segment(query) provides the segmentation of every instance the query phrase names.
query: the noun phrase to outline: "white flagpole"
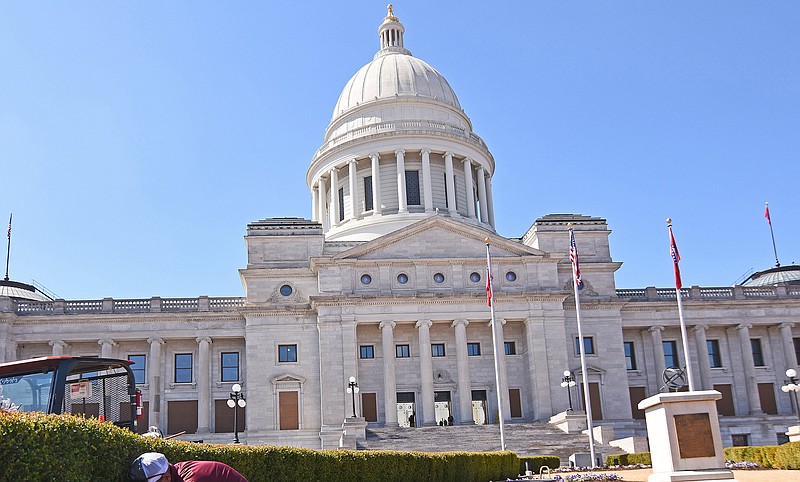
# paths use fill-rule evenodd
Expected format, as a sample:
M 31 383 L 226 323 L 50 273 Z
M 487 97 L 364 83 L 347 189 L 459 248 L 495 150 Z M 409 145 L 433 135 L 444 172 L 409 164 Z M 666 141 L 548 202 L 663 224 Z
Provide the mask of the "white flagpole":
M 596 468 L 595 452 L 593 432 L 593 428 L 591 404 L 591 399 L 589 391 L 588 375 L 585 357 L 585 348 L 582 330 L 580 304 L 578 281 L 575 277 L 575 270 L 573 267 L 573 282 L 578 333 L 579 343 L 579 350 L 581 365 L 584 400 L 586 411 L 590 451 L 591 461 L 592 468 Z M 571 243 L 573 239 L 572 223 L 568 224 Z M 577 247 L 575 249 L 576 263 L 577 261 Z
M 487 268 L 488 303 L 490 307 L 493 344 L 495 380 L 497 398 L 500 432 L 501 450 L 505 452 L 504 427 L 504 422 L 500 383 L 499 366 L 499 358 L 500 354 L 499 351 L 505 347 L 498 347 L 496 329 L 496 323 L 494 309 L 493 295 L 491 259 L 489 250 L 490 242 L 489 238 L 486 238 Z
M 695 391 L 695 386 L 693 374 L 691 366 L 691 357 L 689 349 L 688 338 L 686 326 L 683 313 L 681 290 L 679 272 L 680 271 L 676 271 L 676 299 L 677 301 L 683 348 L 684 353 L 687 377 L 688 377 L 689 391 Z M 677 253 L 677 249 L 672 231 L 671 219 L 667 218 L 668 229 L 670 234 L 670 242 L 671 248 Z M 673 261 L 676 270 L 678 270 L 678 263 L 680 259 L 678 255 L 673 253 Z

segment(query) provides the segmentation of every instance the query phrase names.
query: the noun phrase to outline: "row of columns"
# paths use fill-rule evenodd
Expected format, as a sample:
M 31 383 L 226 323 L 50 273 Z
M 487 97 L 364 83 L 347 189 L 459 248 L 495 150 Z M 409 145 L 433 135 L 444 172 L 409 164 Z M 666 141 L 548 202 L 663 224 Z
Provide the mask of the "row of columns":
M 742 358 L 742 364 L 749 414 L 763 414 L 759 396 L 757 375 L 754 363 L 750 333 L 753 324 L 743 323 L 733 327 L 736 331 Z M 710 326 L 702 324 L 692 326 L 692 331 L 694 335 L 699 369 L 699 390 L 710 390 L 714 388 L 709 356 L 706 332 Z M 796 364 L 792 333 L 793 323 L 781 323 L 778 327 L 782 344 L 782 350 L 786 368 L 793 368 Z M 659 376 L 666 369 L 664 356 L 662 332 L 665 328 L 661 326 L 653 326 L 647 330 L 650 334 L 653 347 L 656 372 Z
M 420 395 L 421 400 L 417 402 L 416 413 L 416 421 L 418 425 L 436 425 L 435 408 L 433 366 L 430 338 L 430 329 L 433 324 L 432 320 L 419 320 L 414 324 L 418 331 L 419 360 L 421 379 Z M 472 424 L 472 390 L 468 360 L 466 327 L 470 322 L 464 318 L 450 323 L 455 333 L 457 363 L 458 367 L 457 378 L 458 424 Z M 395 321 L 383 321 L 379 325 L 382 335 L 382 346 L 384 355 L 383 376 L 385 422 L 387 426 L 397 425 L 397 401 L 396 364 L 394 336 Z M 510 418 L 507 373 L 504 354 L 503 320 L 497 327 L 497 344 L 494 348 L 494 353 L 500 354 L 500 388 L 504 419 Z
M 338 192 L 339 186 L 339 169 L 343 166 L 335 166 L 329 170 L 327 180 L 321 176 L 312 190 L 312 220 L 323 224 L 324 229 L 336 228 L 341 224 Z M 477 175 L 477 194 L 480 211 L 479 216 L 481 222 L 494 226 L 494 220 L 491 183 L 491 177 L 487 175 L 483 166 L 478 166 L 476 173 L 471 158 L 462 159 L 464 175 L 464 188 L 466 193 L 467 217 L 476 218 L 473 175 Z M 422 160 L 422 178 L 423 206 L 426 213 L 434 213 L 430 159 L 431 149 L 425 148 L 420 151 Z M 394 151 L 396 166 L 398 213 L 408 213 L 405 171 L 405 149 L 398 149 Z M 446 179 L 447 207 L 450 216 L 458 217 L 456 202 L 453 161 L 453 153 L 449 151 L 444 153 Z M 382 214 L 381 203 L 382 193 L 380 187 L 380 153 L 369 153 L 371 168 L 373 204 L 373 214 Z M 357 182 L 356 159 L 347 160 L 348 176 L 348 185 L 351 198 L 350 209 L 345 214 L 345 220 L 358 219 L 361 214 L 356 200 Z M 326 202 L 328 189 L 331 193 L 331 201 L 329 211 Z

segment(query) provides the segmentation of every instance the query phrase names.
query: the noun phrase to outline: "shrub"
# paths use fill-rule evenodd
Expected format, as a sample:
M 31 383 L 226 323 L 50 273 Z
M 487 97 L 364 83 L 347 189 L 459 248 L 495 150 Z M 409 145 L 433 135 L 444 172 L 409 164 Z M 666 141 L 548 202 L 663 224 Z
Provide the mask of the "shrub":
M 151 451 L 162 452 L 171 461 L 196 460 L 216 460 L 232 465 L 252 482 L 272 481 L 281 482 L 304 481 L 347 482 L 424 480 L 448 482 L 500 480 L 518 475 L 519 459 L 513 452 L 471 453 L 431 453 L 345 450 L 321 451 L 294 447 L 213 445 L 142 437 L 131 432 L 97 420 L 65 415 L 7 412 L 0 410 L 0 479 L 18 482 L 57 480 L 66 482 L 105 481 L 124 481 L 129 464 L 141 453 Z
M 519 457 L 520 465 L 519 473 L 524 475 L 526 468 L 526 464 L 527 462 L 528 469 L 535 474 L 539 473 L 541 467 L 546 466 L 553 470 L 560 466 L 560 459 L 556 456 L 525 456 Z
M 606 465 L 613 466 L 642 465 L 652 465 L 650 452 L 641 452 L 639 453 L 627 454 L 620 454 L 608 455 L 606 458 Z

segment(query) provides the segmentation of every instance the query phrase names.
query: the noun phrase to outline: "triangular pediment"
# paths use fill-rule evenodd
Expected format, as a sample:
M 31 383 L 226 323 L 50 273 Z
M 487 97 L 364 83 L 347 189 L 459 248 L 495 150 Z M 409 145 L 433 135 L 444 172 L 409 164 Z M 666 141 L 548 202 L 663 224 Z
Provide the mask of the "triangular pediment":
M 517 241 L 509 240 L 491 231 L 444 217 L 437 216 L 421 221 L 401 230 L 396 231 L 343 252 L 333 258 L 338 260 L 351 259 L 367 260 L 372 259 L 427 259 L 468 258 L 485 257 L 486 249 L 486 239 L 489 240 L 492 257 L 509 257 L 530 256 L 547 257 L 546 253 L 523 244 Z

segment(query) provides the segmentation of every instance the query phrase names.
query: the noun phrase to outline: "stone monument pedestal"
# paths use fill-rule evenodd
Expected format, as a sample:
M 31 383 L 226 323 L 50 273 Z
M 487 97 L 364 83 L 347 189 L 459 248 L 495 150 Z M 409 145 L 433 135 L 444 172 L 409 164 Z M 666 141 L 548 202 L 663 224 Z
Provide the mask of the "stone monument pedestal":
M 795 442 L 800 441 L 800 425 L 796 425 L 788 428 L 788 430 L 785 434 L 789 437 L 789 441 L 791 442 Z
M 653 474 L 648 478 L 648 482 L 690 482 L 699 481 L 710 482 L 723 481 L 728 482 L 735 481 L 733 473 L 726 468 L 716 407 L 716 401 L 722 397 L 718 391 L 703 391 L 664 393 L 653 396 L 641 401 L 637 407 L 645 412 L 652 462 Z
M 564 411 L 554 415 L 550 418 L 549 423 L 555 426 L 564 432 L 569 434 L 572 433 L 579 433 L 587 429 L 587 421 L 585 412 Z

